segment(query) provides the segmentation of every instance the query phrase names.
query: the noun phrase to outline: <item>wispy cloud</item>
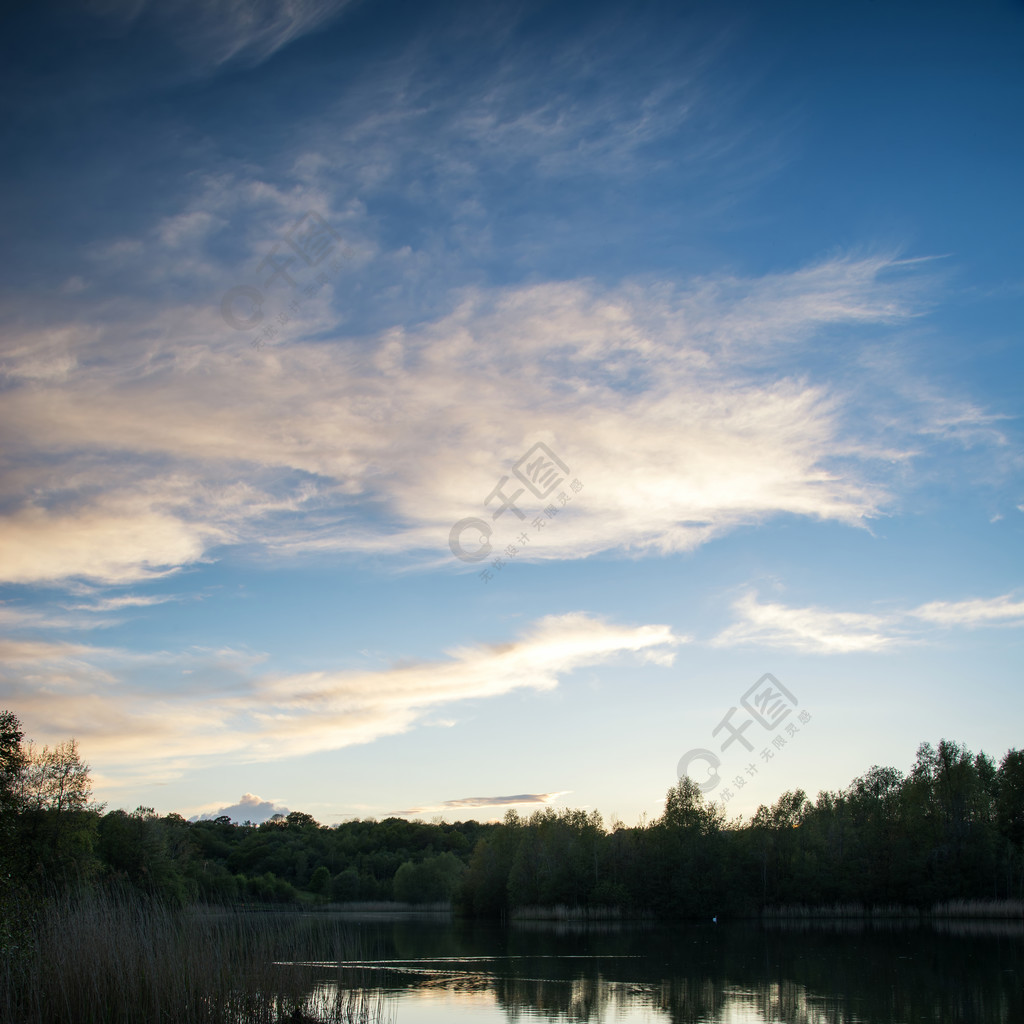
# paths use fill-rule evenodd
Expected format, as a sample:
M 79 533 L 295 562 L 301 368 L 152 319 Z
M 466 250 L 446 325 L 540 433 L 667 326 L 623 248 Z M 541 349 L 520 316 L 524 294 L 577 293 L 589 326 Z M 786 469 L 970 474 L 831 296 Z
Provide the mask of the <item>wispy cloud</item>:
M 114 618 L 54 611 L 48 608 L 26 607 L 18 607 L 5 603 L 0 603 L 0 628 L 12 632 L 47 630 L 88 629 L 106 628 L 117 624 L 118 620 Z
M 114 782 L 122 769 L 166 777 L 200 764 L 278 759 L 362 743 L 409 730 L 435 708 L 458 701 L 496 697 L 518 689 L 552 690 L 567 673 L 625 655 L 669 665 L 682 638 L 663 625 L 620 626 L 578 612 L 539 619 L 518 638 L 502 645 L 454 648 L 441 660 L 400 665 L 378 671 L 321 671 L 295 675 L 255 674 L 257 658 L 229 651 L 145 656 L 78 645 L 0 644 L 0 669 L 4 699 L 17 706 L 28 731 L 46 740 L 74 735 L 87 746 L 103 783 Z M 181 676 L 185 665 L 199 671 Z
M 572 791 L 558 791 L 558 792 L 535 794 L 519 794 L 503 796 L 481 797 L 470 797 L 446 801 L 439 804 L 407 809 L 396 813 L 403 816 L 421 815 L 425 813 L 442 813 L 446 811 L 495 807 L 528 807 L 534 805 L 547 805 Z
M 1009 625 L 1013 626 L 1024 625 L 1024 602 L 1010 594 L 992 598 L 977 598 L 955 602 L 936 601 L 920 606 L 909 613 L 913 617 L 942 626 L 959 626 L 968 627 Z
M 521 794 L 506 796 L 484 797 L 471 797 L 447 801 L 440 806 L 447 808 L 454 808 L 496 806 L 535 804 L 546 804 L 566 793 L 566 791 L 553 793 L 539 794 Z
M 232 59 L 256 66 L 296 39 L 321 27 L 348 5 L 349 0 L 86 0 L 85 6 L 95 15 L 124 25 L 151 18 L 160 29 L 167 32 L 206 68 L 214 68 Z
M 732 606 L 741 620 L 719 633 L 712 642 L 716 646 L 755 645 L 764 647 L 789 649 L 811 653 L 842 653 L 878 651 L 890 646 L 898 640 L 890 622 L 883 616 L 864 613 L 831 611 L 813 607 L 796 608 L 776 603 L 761 603 L 755 593 L 748 593 Z
M 899 645 L 924 643 L 928 637 L 921 627 L 921 622 L 943 628 L 997 626 L 1024 626 L 1024 603 L 1009 594 L 994 598 L 968 600 L 956 602 L 931 602 L 913 609 L 891 609 L 883 613 L 872 613 L 828 610 L 816 607 L 794 607 L 778 603 L 762 603 L 755 592 L 748 592 L 732 605 L 739 620 L 721 631 L 711 642 L 718 647 L 749 645 L 814 653 L 878 652 Z
M 118 596 L 99 598 L 91 602 L 69 606 L 75 610 L 81 610 L 95 612 L 117 611 L 128 608 L 141 607 L 148 607 L 182 599 L 176 595 L 147 595 L 130 594 Z
M 414 553 L 448 561 L 447 534 L 455 520 L 485 513 L 484 499 L 512 463 L 536 440 L 546 441 L 586 485 L 585 496 L 527 557 L 578 558 L 602 551 L 667 552 L 691 549 L 725 532 L 781 512 L 859 525 L 885 507 L 890 493 L 878 466 L 891 460 L 892 448 L 863 437 L 839 386 L 750 368 L 750 355 L 810 338 L 822 324 L 889 321 L 902 315 L 898 294 L 885 278 L 890 260 L 833 261 L 783 279 L 624 286 L 608 291 L 583 281 L 463 294 L 452 313 L 416 329 L 396 327 L 362 343 L 293 341 L 257 354 L 226 334 L 215 310 L 182 310 L 176 340 L 122 323 L 90 328 L 79 340 L 73 327 L 49 334 L 58 376 L 40 374 L 38 351 L 26 335 L 4 345 L 9 386 L 0 419 L 21 468 L 0 475 L 7 506 L 0 533 L 0 571 L 8 582 L 96 581 L 121 584 L 158 576 L 211 557 L 217 546 L 250 543 L 291 555 L 303 551 Z M 112 362 L 129 342 L 136 346 L 131 360 Z M 34 368 L 30 380 L 19 372 L 25 361 Z

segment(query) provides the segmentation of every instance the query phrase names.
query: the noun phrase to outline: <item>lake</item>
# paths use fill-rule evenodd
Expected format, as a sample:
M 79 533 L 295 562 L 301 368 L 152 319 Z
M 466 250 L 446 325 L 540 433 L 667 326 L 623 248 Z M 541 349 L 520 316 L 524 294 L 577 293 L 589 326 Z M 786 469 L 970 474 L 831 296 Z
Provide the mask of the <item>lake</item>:
M 516 1020 L 648 1022 L 905 1022 L 928 1021 L 1021 1024 L 1024 1020 L 1024 924 L 1010 921 L 947 920 L 921 924 L 915 921 L 739 922 L 670 927 L 604 923 L 516 922 L 508 926 L 443 918 L 349 920 L 365 953 L 358 960 L 323 962 L 323 985 L 359 988 L 372 998 L 383 997 L 387 1018 L 398 1024 L 493 1024 Z

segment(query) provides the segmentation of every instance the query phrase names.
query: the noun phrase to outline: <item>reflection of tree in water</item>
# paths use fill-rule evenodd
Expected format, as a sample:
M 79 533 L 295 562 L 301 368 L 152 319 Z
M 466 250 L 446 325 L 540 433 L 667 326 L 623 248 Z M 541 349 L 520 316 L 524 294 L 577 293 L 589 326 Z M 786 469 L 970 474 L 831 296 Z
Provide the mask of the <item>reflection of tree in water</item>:
M 612 1021 L 641 1005 L 652 1009 L 654 1018 L 677 1024 L 719 1019 L 738 1012 L 741 1018 L 811 1024 L 860 1021 L 940 1020 L 954 1024 L 1003 1024 L 1024 1019 L 1024 937 L 1018 921 L 937 920 L 931 924 L 896 918 L 889 920 L 781 920 L 764 927 L 755 923 L 566 933 L 558 922 L 503 929 L 465 921 L 427 928 L 414 922 L 394 923 L 377 931 L 376 947 L 390 963 L 388 984 L 407 989 L 428 988 L 488 995 L 509 1019 L 542 1016 L 553 1021 Z
M 524 979 L 502 979 L 494 986 L 498 1002 L 511 1020 L 539 1013 L 553 1019 L 579 1022 L 619 1019 L 640 1004 L 662 1012 L 666 1021 L 675 1024 L 696 1024 L 744 1009 L 754 1019 L 781 1020 L 798 1024 L 819 1024 L 824 1020 L 841 1023 L 855 1019 L 832 1001 L 812 998 L 803 986 L 790 982 L 764 982 L 752 989 L 695 977 L 670 979 L 656 985 L 613 981 L 598 975 L 575 979 L 569 984 L 549 981 L 529 982 Z

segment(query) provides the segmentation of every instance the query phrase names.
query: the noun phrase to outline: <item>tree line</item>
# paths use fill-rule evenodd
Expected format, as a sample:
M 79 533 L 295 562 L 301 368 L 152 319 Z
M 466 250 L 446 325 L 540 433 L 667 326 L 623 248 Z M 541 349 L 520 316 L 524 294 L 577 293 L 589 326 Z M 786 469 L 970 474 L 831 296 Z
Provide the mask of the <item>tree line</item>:
M 668 791 L 663 815 L 647 824 L 606 826 L 598 812 L 546 808 L 526 817 L 509 810 L 502 823 L 353 820 L 329 827 L 298 810 L 258 825 L 221 818 L 189 822 L 178 814 L 157 815 L 152 808 L 108 811 L 92 802 L 90 774 L 74 740 L 41 750 L 26 741 L 16 715 L 0 711 L 0 911 L 55 888 L 115 882 L 170 903 L 321 903 L 359 900 L 452 901 L 463 913 L 498 917 L 525 907 L 611 907 L 669 917 L 754 914 L 777 904 L 897 904 L 925 908 L 941 900 L 1024 899 L 1024 751 L 1010 750 L 999 762 L 951 741 L 920 745 L 910 773 L 876 765 L 841 791 L 822 792 L 812 801 L 802 790 L 788 791 L 747 819 L 729 819 L 686 777 Z

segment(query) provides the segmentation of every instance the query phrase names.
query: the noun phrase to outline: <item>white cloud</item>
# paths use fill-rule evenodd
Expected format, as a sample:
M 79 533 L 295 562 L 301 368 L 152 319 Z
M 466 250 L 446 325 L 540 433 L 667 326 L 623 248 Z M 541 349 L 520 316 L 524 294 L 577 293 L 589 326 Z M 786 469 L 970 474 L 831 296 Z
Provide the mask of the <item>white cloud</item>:
M 813 653 L 842 653 L 878 651 L 891 646 L 898 638 L 886 617 L 867 613 L 831 611 L 814 607 L 795 608 L 776 603 L 760 603 L 755 593 L 748 593 L 732 606 L 741 619 L 717 635 L 712 642 L 716 646 L 754 645 Z
M 913 617 L 942 626 L 964 626 L 969 628 L 988 625 L 1011 625 L 1016 626 L 1024 624 L 1024 601 L 1016 600 L 1011 593 L 993 598 L 978 598 L 954 602 L 934 601 L 918 607 L 909 613 Z
M 248 821 L 258 825 L 270 819 L 276 814 L 288 815 L 289 811 L 287 807 L 277 805 L 274 801 L 262 799 L 258 796 L 251 793 L 244 793 L 236 804 L 205 810 L 201 813 L 193 815 L 189 820 L 211 820 L 223 816 L 227 816 L 237 823 Z
M 771 372 L 764 363 L 771 348 L 809 337 L 823 323 L 890 321 L 902 311 L 892 287 L 882 281 L 888 260 L 843 261 L 761 281 L 698 282 L 688 290 L 665 284 L 600 289 L 584 281 L 492 291 L 468 290 L 451 313 L 416 330 L 397 327 L 363 342 L 303 342 L 300 336 L 256 354 L 224 326 L 216 309 L 168 311 L 144 329 L 121 323 L 91 327 L 76 347 L 73 327 L 52 333 L 60 373 L 47 378 L 30 336 L 12 340 L 4 351 L 10 380 L 0 421 L 20 468 L 0 474 L 7 510 L 0 525 L 0 567 L 7 582 L 36 582 L 78 578 L 129 584 L 209 557 L 216 545 L 247 543 L 290 554 L 307 551 L 418 553 L 455 566 L 446 542 L 453 522 L 487 512 L 482 501 L 533 441 L 545 441 L 585 487 L 524 557 L 542 559 L 578 558 L 602 551 L 667 552 L 691 549 L 736 527 L 782 512 L 859 526 L 886 506 L 890 493 L 875 468 L 894 453 L 860 436 L 838 387 Z M 545 502 L 533 498 L 524 508 L 535 516 Z M 20 372 L 23 362 L 35 367 L 29 384 Z
M 27 504 L 4 518 L 0 539 L 0 560 L 3 580 L 14 583 L 51 582 L 79 576 L 110 583 L 122 583 L 165 575 L 183 564 L 201 560 L 210 541 L 227 537 L 223 528 L 212 524 L 193 526 L 174 514 L 156 507 L 161 496 L 137 492 L 133 494 L 107 494 L 95 500 L 81 503 L 70 513 Z
M 71 606 L 77 610 L 100 612 L 119 610 L 132 607 L 148 607 L 181 599 L 174 595 L 143 595 L 129 594 L 120 596 L 101 598 L 89 603 Z
M 934 601 L 910 610 L 892 609 L 884 613 L 837 611 L 813 607 L 794 607 L 776 603 L 762 603 L 755 592 L 748 592 L 732 605 L 738 620 L 720 632 L 711 642 L 716 646 L 754 645 L 814 653 L 876 652 L 898 645 L 923 643 L 926 638 L 920 622 L 943 628 L 1024 625 L 1024 603 L 1009 594 L 994 598 L 950 602 Z
M 514 641 L 499 645 L 455 648 L 440 660 L 401 665 L 377 671 L 321 671 L 295 675 L 256 674 L 254 657 L 230 651 L 139 655 L 78 645 L 14 643 L 0 644 L 0 668 L 4 699 L 18 707 L 27 731 L 46 741 L 74 735 L 82 743 L 105 786 L 114 786 L 122 773 L 165 779 L 197 765 L 278 759 L 362 743 L 411 729 L 437 708 L 459 701 L 495 697 L 520 689 L 552 690 L 567 673 L 627 654 L 670 665 L 674 648 L 684 641 L 665 625 L 619 626 L 578 612 L 540 619 Z M 185 664 L 202 667 L 202 673 L 175 678 L 171 671 Z

